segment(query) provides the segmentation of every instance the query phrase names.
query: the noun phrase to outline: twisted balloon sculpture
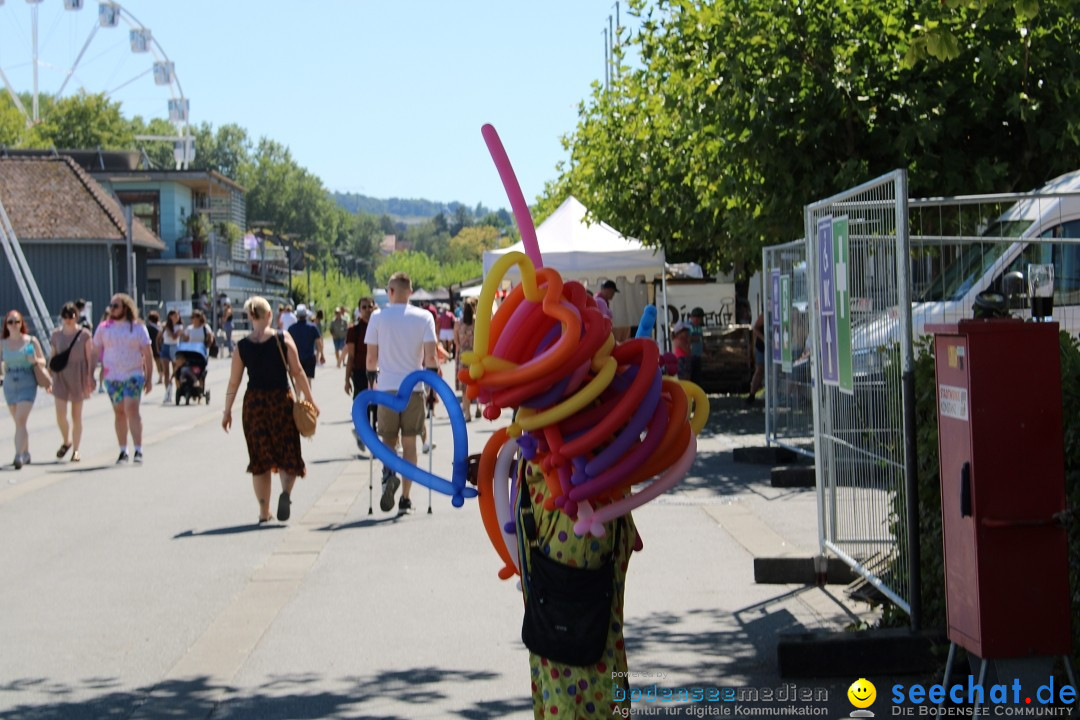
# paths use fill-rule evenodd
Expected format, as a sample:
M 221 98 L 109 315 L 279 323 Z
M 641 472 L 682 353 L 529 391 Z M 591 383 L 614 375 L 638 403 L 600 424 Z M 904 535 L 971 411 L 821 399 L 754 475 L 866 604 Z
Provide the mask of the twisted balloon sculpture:
M 478 477 L 479 503 L 487 535 L 505 564 L 498 574 L 504 579 L 519 573 L 512 508 L 513 482 L 510 470 L 515 453 L 538 467 L 550 492 L 544 509 L 564 513 L 575 520 L 575 533 L 603 537 L 605 524 L 665 492 L 686 475 L 696 455 L 696 437 L 707 421 L 709 407 L 706 395 L 697 385 L 664 375 L 660 351 L 646 329 L 655 319 L 655 309 L 645 318 L 636 338 L 616 344 L 610 323 L 580 282 L 565 282 L 557 271 L 544 267 L 531 216 L 495 128 L 486 124 L 482 131 L 509 198 L 527 253 L 509 252 L 496 262 L 483 284 L 476 313 L 473 351 L 463 353 L 459 377 L 469 398 L 482 402 L 486 419 L 497 420 L 504 410 L 517 410 L 514 419 L 491 437 L 481 454 Z M 522 279 L 492 315 L 495 297 L 507 271 L 516 265 Z M 632 493 L 633 486 L 651 480 L 646 488 Z

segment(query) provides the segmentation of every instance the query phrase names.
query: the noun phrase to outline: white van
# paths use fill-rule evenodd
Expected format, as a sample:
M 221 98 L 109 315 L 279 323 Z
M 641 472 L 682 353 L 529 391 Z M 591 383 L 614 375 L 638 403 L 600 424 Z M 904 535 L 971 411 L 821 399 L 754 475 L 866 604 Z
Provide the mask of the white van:
M 976 242 L 967 247 L 912 300 L 912 326 L 914 338 L 926 334 L 926 325 L 955 322 L 972 318 L 976 296 L 987 290 L 1006 292 L 1006 275 L 1019 273 L 1022 279 L 1018 284 L 1021 289 L 1020 306 L 1014 305 L 1012 315 L 1024 318 L 1031 317 L 1026 295 L 1027 267 L 1029 263 L 1054 265 L 1054 319 L 1071 334 L 1080 333 L 1080 170 L 1056 178 L 1033 193 L 1031 198 L 1017 202 L 981 233 L 981 237 L 996 238 L 993 242 Z M 856 375 L 880 369 L 881 349 L 899 340 L 899 325 L 896 308 L 869 317 L 852 328 L 853 366 Z M 1072 196 L 1046 197 L 1051 193 L 1078 193 Z M 1057 238 L 1076 240 L 1072 243 L 1046 242 Z M 913 250 L 919 239 L 913 235 Z M 1000 239 L 1016 238 L 1015 243 Z M 1043 242 L 1028 242 L 1036 238 Z

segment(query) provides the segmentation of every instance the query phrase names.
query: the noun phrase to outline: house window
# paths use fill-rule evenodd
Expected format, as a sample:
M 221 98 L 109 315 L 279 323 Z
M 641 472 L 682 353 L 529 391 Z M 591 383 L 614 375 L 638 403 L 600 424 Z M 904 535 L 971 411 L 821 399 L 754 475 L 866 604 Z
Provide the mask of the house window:
M 161 301 L 161 279 L 147 279 L 147 286 L 144 301 L 156 303 Z
M 142 191 L 118 191 L 117 196 L 120 203 L 125 206 L 131 206 L 135 217 L 142 221 L 144 225 L 160 238 L 161 234 L 160 219 L 160 198 L 158 192 Z

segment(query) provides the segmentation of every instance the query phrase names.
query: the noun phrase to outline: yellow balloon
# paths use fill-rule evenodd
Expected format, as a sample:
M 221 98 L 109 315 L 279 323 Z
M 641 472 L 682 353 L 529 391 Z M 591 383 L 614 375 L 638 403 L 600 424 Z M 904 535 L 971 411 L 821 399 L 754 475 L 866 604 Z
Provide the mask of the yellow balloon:
M 618 365 L 616 359 L 609 356 L 604 362 L 598 374 L 587 384 L 577 392 L 557 405 L 537 414 L 531 414 L 523 417 L 520 410 L 511 430 L 516 426 L 523 430 L 530 431 L 560 422 L 581 410 L 598 397 L 610 384 L 614 378 Z
M 706 394 L 701 387 L 690 381 L 684 380 L 679 380 L 679 382 L 691 402 L 690 421 L 691 428 L 695 435 L 699 435 L 707 423 L 710 408 L 708 398 Z

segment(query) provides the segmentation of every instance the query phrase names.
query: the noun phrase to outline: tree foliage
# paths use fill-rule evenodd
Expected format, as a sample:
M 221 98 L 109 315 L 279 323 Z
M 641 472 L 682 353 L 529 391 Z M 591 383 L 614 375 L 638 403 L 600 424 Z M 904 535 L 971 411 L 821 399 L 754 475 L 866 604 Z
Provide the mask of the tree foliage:
M 640 17 L 640 31 L 630 40 L 640 56 L 640 68 L 619 67 L 610 91 L 597 86 L 580 109 L 578 127 L 564 139 L 571 158 L 537 204 L 539 220 L 573 192 L 596 217 L 649 244 L 664 246 L 670 259 L 702 261 L 709 269 L 752 268 L 760 262 L 760 246 L 803 236 L 802 205 L 899 167 L 909 169 L 911 193 L 942 195 L 1032 188 L 1074 167 L 1080 143 L 1080 116 L 1074 111 L 1080 92 L 1080 49 L 1075 0 L 1044 1 L 1035 15 L 1017 13 L 1013 2 L 959 2 L 935 0 L 832 0 L 709 2 L 702 0 L 631 0 L 632 12 Z M 956 52 L 943 61 L 928 54 L 913 67 L 910 50 L 930 42 L 922 24 L 934 17 L 957 37 Z

